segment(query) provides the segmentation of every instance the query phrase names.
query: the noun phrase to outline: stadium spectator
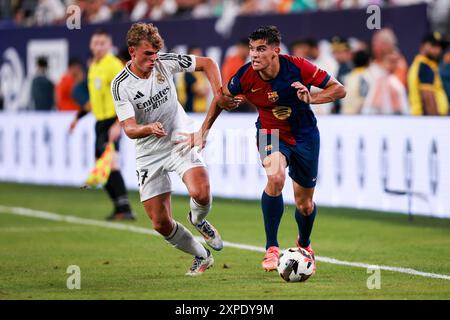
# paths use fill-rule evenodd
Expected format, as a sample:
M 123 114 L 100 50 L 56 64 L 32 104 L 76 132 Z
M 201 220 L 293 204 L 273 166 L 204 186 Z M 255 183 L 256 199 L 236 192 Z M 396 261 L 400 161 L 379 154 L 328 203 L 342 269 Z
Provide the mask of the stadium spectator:
M 48 62 L 46 57 L 39 57 L 37 60 L 37 64 L 36 75 L 33 79 L 31 85 L 31 100 L 34 110 L 45 111 L 52 110 L 54 106 L 54 85 L 47 75 L 48 66 Z
M 247 15 L 262 14 L 272 12 L 277 12 L 277 0 L 242 0 L 240 6 L 240 14 Z
M 85 75 L 84 69 L 83 65 L 81 61 L 77 59 L 70 59 L 68 69 L 57 84 L 55 89 L 55 93 L 56 105 L 58 111 L 80 111 L 80 106 L 73 97 L 72 95 L 74 87 L 84 79 Z
M 111 20 L 115 22 L 125 21 L 129 21 L 130 19 L 131 14 L 136 4 L 139 0 L 110 0 L 109 4 L 111 11 Z
M 186 112 L 203 112 L 207 111 L 207 97 L 209 93 L 209 86 L 206 78 L 203 72 L 182 72 L 177 78 L 177 92 L 180 102 L 184 108 Z M 188 54 L 198 56 L 202 56 L 202 48 L 194 46 L 188 49 Z
M 373 60 L 370 67 L 371 72 L 377 73 L 381 71 L 383 62 L 385 55 L 393 53 L 391 52 L 397 49 L 397 39 L 394 33 L 390 28 L 384 28 L 375 32 L 372 38 L 371 49 Z M 398 62 L 394 73 L 403 85 L 406 86 L 407 78 L 408 66 L 405 58 L 400 53 L 400 57 Z
M 354 68 L 346 78 L 344 83 L 347 93 L 346 97 L 342 101 L 342 114 L 357 114 L 361 113 L 364 101 L 368 93 L 369 85 L 368 72 L 367 72 L 370 60 L 370 53 L 366 50 L 359 50 L 354 53 L 353 58 L 353 62 Z
M 393 114 L 399 115 L 408 113 L 408 106 L 406 89 L 394 73 L 396 69 L 401 57 L 398 50 L 394 49 L 390 54 L 385 54 L 382 62 L 380 72 L 369 74 L 370 84 L 369 91 L 363 105 L 362 114 L 384 114 L 386 115 Z
M 445 91 L 450 105 L 450 47 L 449 47 L 443 57 L 442 62 L 440 66 L 440 74 L 444 88 Z
M 35 20 L 36 24 L 40 26 L 47 25 L 51 25 L 60 23 L 64 20 L 66 13 L 66 9 L 64 5 L 61 0 L 39 0 L 38 4 L 35 10 Z
M 319 1 L 313 0 L 279 0 L 277 4 L 277 12 L 281 13 L 300 12 L 306 10 L 311 10 L 316 9 L 318 8 L 317 3 Z
M 305 58 L 309 60 L 311 59 L 310 56 L 310 45 L 303 39 L 298 39 L 300 40 L 296 40 L 289 45 L 289 50 L 291 55 Z
M 121 131 L 120 125 L 118 121 L 110 88 L 113 78 L 122 70 L 123 65 L 120 60 L 110 53 L 112 46 L 112 40 L 110 35 L 106 31 L 99 30 L 93 33 L 90 43 L 90 49 L 92 53 L 92 61 L 89 67 L 87 80 L 88 78 L 89 101 L 86 105 L 90 107 L 90 110 L 81 109 L 70 126 L 70 133 L 74 130 L 79 120 L 89 111 L 91 110 L 96 119 L 95 128 L 96 137 L 95 140 L 95 155 L 96 159 L 100 158 L 109 143 L 115 143 L 115 149 L 111 166 L 111 172 L 107 181 L 104 187 L 113 202 L 114 208 L 113 212 L 106 218 L 109 220 L 135 220 L 134 214 L 132 213 L 125 185 L 120 169 L 118 159 L 119 143 Z
M 248 59 L 249 49 L 248 41 L 246 38 L 239 40 L 231 50 L 233 50 L 233 52 L 227 56 L 225 58 L 221 68 L 222 79 L 223 83 L 227 83 L 230 79 L 237 71 Z
M 176 13 L 177 9 L 177 2 L 174 0 L 139 0 L 134 7 L 131 13 L 130 17 L 131 21 L 137 21 L 145 19 L 158 20 L 171 16 Z
M 176 0 L 177 5 L 177 9 L 175 13 L 174 12 L 174 16 L 187 18 L 192 17 L 192 12 L 194 11 L 195 7 L 202 3 L 204 1 L 202 0 Z
M 100 23 L 109 21 L 112 17 L 112 11 L 108 5 L 106 4 L 106 0 L 83 0 L 86 1 L 85 12 L 84 10 L 85 17 L 89 23 Z
M 220 16 L 223 12 L 224 8 L 224 1 L 218 0 L 202 0 L 199 4 L 195 6 L 195 7 L 192 11 L 192 17 L 195 19 L 200 18 L 204 18 L 216 16 Z
M 336 79 L 341 83 L 345 83 L 345 77 L 350 73 L 353 68 L 352 57 L 352 53 L 347 39 L 342 38 L 338 37 L 334 37 L 331 41 L 331 47 L 333 55 L 338 64 Z M 331 113 L 336 114 L 341 113 L 341 106 L 342 102 L 338 99 L 339 100 L 334 101 Z
M 443 41 L 442 37 L 439 33 L 435 32 L 424 37 L 421 43 L 420 52 L 415 58 L 410 68 L 408 76 L 409 99 L 411 107 L 411 113 L 414 115 L 448 115 L 449 109 L 448 99 L 444 89 L 441 77 L 440 77 L 438 64 L 442 54 L 445 45 Z

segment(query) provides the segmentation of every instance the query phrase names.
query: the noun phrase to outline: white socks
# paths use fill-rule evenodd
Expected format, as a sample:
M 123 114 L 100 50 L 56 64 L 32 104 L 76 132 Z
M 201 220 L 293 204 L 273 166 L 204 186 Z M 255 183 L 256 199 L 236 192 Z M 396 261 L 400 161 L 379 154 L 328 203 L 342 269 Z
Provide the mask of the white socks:
M 173 220 L 173 224 L 174 226 L 172 231 L 169 236 L 164 238 L 176 248 L 182 251 L 198 257 L 207 258 L 207 252 L 203 245 L 197 240 L 193 237 L 192 233 L 181 224 Z
M 198 204 L 191 196 L 190 201 L 190 205 L 192 221 L 194 224 L 198 224 L 203 221 L 211 209 L 212 197 L 210 199 L 209 204 L 205 205 L 202 205 Z

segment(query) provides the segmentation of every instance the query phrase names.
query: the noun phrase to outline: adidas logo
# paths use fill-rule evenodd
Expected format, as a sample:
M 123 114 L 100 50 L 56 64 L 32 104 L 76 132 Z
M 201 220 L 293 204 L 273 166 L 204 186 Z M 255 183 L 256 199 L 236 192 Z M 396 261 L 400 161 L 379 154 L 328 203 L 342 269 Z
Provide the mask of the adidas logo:
M 134 96 L 134 100 L 136 100 L 143 97 L 145 95 L 139 91 L 138 91 L 135 97 Z

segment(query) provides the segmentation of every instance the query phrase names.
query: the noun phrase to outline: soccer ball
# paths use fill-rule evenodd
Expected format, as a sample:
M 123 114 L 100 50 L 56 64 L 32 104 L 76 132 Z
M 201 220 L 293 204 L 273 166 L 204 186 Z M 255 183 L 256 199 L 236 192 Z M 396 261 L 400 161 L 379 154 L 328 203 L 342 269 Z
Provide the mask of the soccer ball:
M 288 282 L 302 282 L 307 280 L 313 273 L 314 264 L 313 259 L 309 253 L 305 249 L 299 248 L 289 248 L 281 252 L 279 259 L 277 270 L 280 275 L 282 279 Z

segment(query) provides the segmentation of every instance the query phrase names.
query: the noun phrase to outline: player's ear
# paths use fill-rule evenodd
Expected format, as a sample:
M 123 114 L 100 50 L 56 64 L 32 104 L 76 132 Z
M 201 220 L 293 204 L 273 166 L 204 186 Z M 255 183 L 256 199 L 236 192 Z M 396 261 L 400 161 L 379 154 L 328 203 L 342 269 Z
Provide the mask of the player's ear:
M 280 54 L 281 50 L 281 48 L 279 47 L 275 47 L 274 52 L 275 50 L 276 54 Z
M 135 54 L 135 48 L 131 46 L 132 47 L 128 47 L 128 51 L 131 57 L 133 58 Z

